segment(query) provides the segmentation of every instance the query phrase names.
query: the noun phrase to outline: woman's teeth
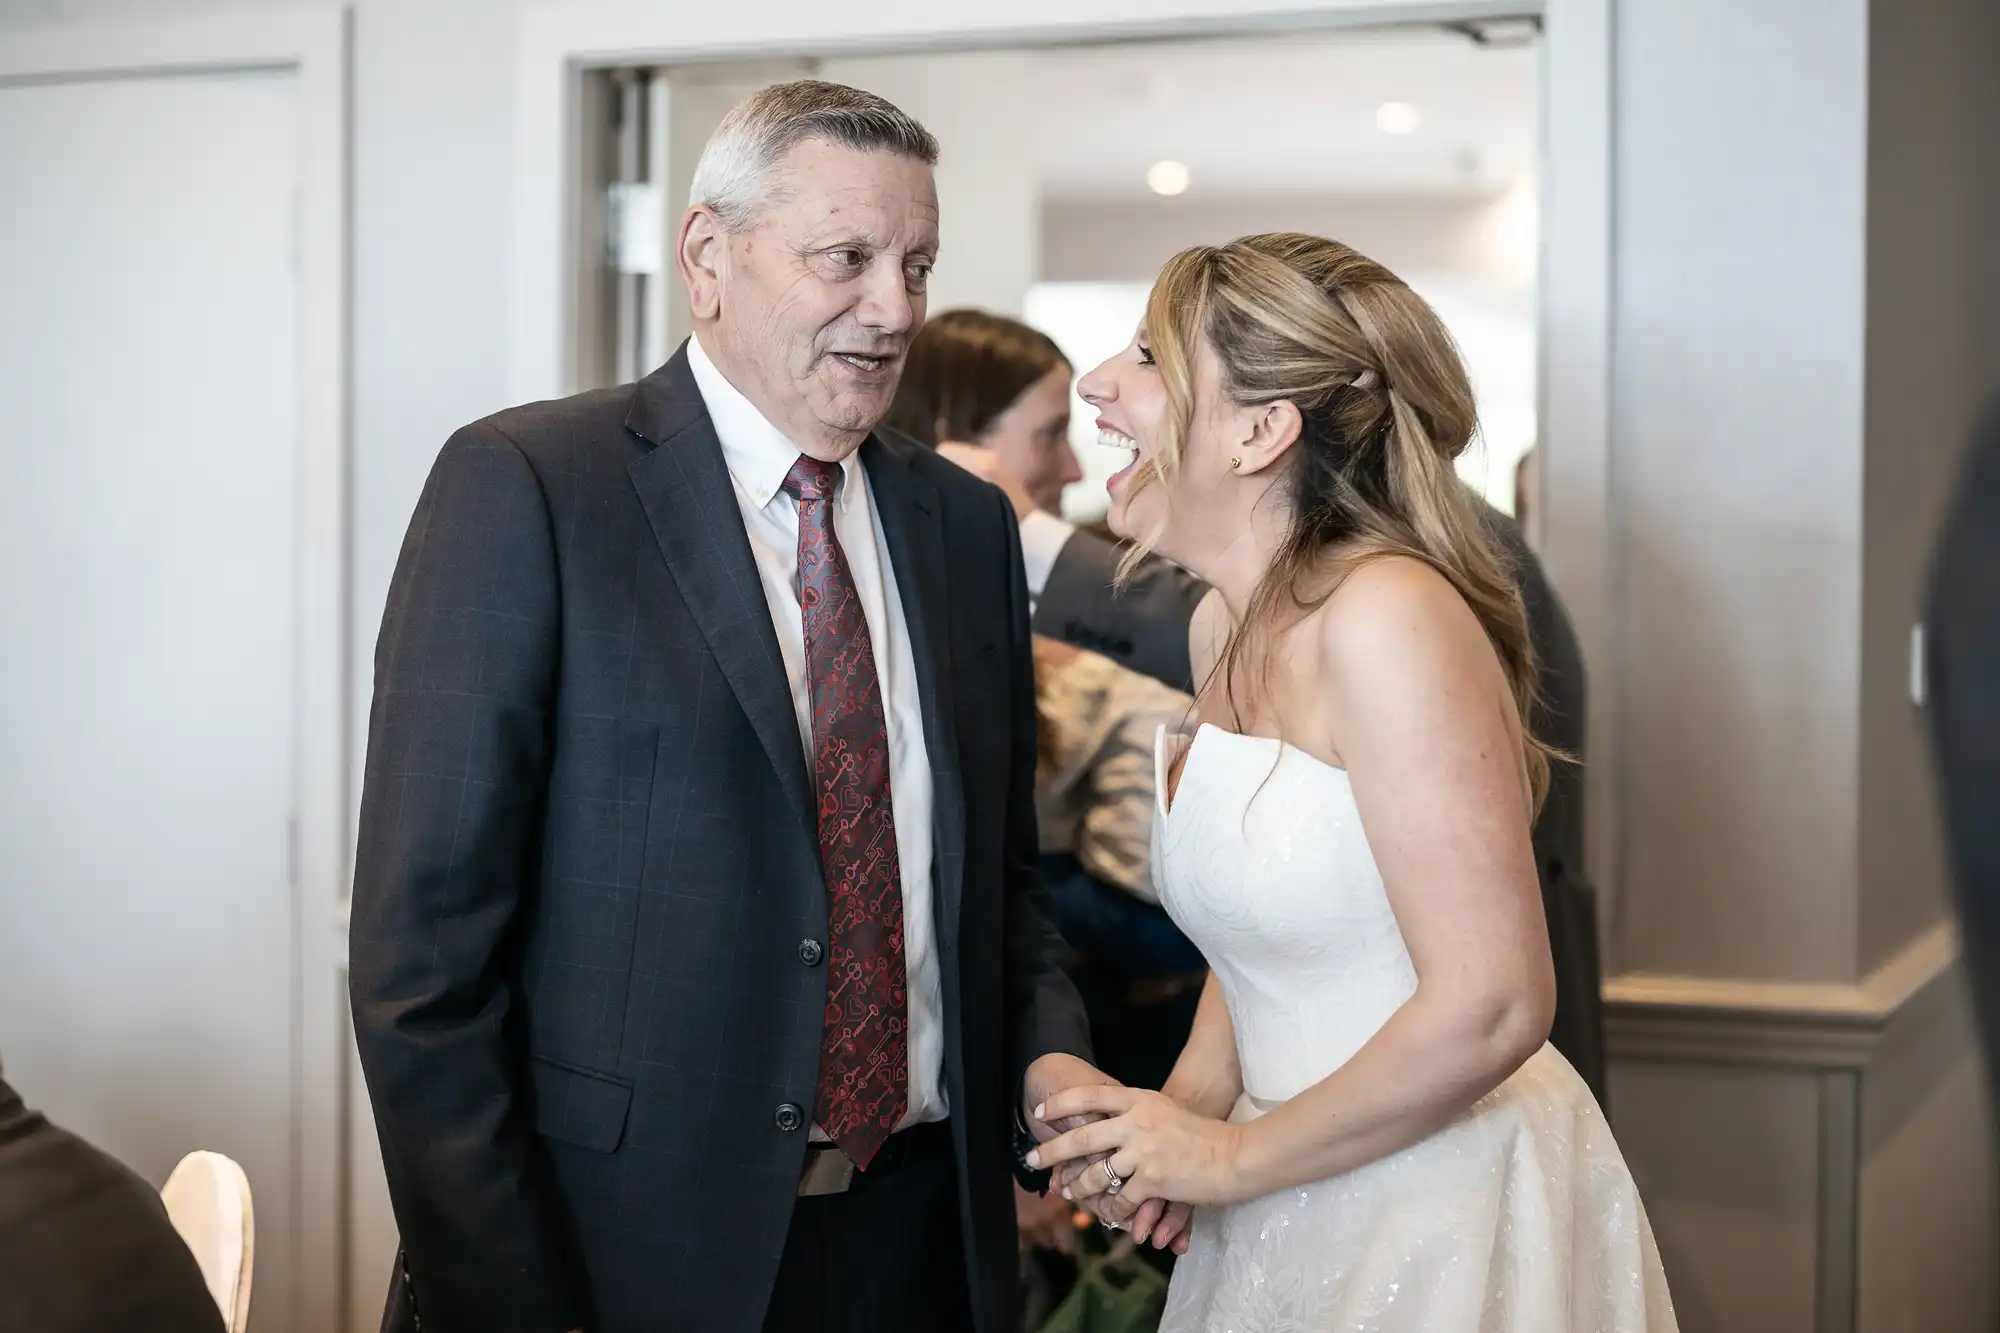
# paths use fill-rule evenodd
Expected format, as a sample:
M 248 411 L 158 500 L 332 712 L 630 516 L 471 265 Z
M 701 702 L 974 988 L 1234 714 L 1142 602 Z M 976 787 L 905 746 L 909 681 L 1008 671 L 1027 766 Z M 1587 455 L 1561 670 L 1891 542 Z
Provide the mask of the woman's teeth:
M 1098 441 L 1101 446 L 1126 450 L 1136 455 L 1138 451 L 1138 444 L 1136 440 L 1108 427 L 1100 428 Z

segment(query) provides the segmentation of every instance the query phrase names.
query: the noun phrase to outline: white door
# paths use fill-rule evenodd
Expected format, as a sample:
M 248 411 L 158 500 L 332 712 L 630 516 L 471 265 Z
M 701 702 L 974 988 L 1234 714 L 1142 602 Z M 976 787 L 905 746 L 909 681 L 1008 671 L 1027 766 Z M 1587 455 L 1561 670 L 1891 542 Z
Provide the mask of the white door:
M 25 1100 L 122 1158 L 157 1185 L 186 1150 L 212 1148 L 238 1159 L 252 1181 L 258 1224 L 252 1326 L 265 1333 L 291 1328 L 298 1268 L 299 1115 L 294 1066 L 301 985 L 292 874 L 298 662 L 294 475 L 300 434 L 295 216 L 300 136 L 296 71 L 84 79 L 0 87 L 0 626 L 0 1061 Z

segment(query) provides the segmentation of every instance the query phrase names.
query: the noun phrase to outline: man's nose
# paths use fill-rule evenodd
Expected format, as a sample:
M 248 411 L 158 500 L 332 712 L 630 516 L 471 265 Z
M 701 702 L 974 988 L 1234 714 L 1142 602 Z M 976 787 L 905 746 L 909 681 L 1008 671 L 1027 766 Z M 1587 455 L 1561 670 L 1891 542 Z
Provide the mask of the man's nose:
M 1061 447 L 1059 478 L 1060 484 L 1067 485 L 1077 483 L 1083 479 L 1083 474 L 1078 457 L 1072 445 L 1066 439 Z
M 912 298 L 899 262 L 882 262 L 873 266 L 865 279 L 862 299 L 855 316 L 864 327 L 896 335 L 906 334 L 913 329 L 919 316 L 921 298 Z

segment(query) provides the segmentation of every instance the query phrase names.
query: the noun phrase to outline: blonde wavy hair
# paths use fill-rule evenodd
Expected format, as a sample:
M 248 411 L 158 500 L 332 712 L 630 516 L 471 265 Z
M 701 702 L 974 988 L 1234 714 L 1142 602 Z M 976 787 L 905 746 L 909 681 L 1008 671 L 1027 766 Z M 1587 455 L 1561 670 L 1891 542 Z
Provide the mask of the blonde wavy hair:
M 1201 346 L 1212 347 L 1221 365 L 1222 392 L 1242 406 L 1290 400 L 1304 422 L 1281 483 L 1291 508 L 1285 539 L 1207 679 L 1197 683 L 1200 701 L 1219 691 L 1238 730 L 1244 702 L 1268 688 L 1276 630 L 1326 602 L 1346 575 L 1370 560 L 1396 555 L 1419 559 L 1448 579 L 1473 610 L 1500 660 L 1518 711 L 1534 810 L 1546 794 L 1551 753 L 1529 730 L 1537 675 L 1518 586 L 1494 548 L 1452 463 L 1470 444 L 1477 422 L 1474 396 L 1455 342 L 1432 308 L 1384 266 L 1333 240 L 1297 233 L 1271 233 L 1183 251 L 1167 262 L 1151 292 L 1144 326 L 1168 403 L 1162 437 L 1133 481 L 1135 488 L 1166 480 L 1178 469 L 1194 413 L 1194 365 Z M 1126 572 L 1152 547 L 1167 519 L 1128 552 Z

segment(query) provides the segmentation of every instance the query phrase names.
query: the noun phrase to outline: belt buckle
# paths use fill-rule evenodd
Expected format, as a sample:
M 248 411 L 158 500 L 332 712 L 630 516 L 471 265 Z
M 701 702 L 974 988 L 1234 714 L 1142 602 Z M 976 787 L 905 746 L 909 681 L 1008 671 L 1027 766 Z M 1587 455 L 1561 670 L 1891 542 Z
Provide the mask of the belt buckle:
M 851 1188 L 856 1171 L 853 1162 L 834 1143 L 808 1145 L 797 1192 L 798 1197 L 813 1197 L 847 1192 Z

